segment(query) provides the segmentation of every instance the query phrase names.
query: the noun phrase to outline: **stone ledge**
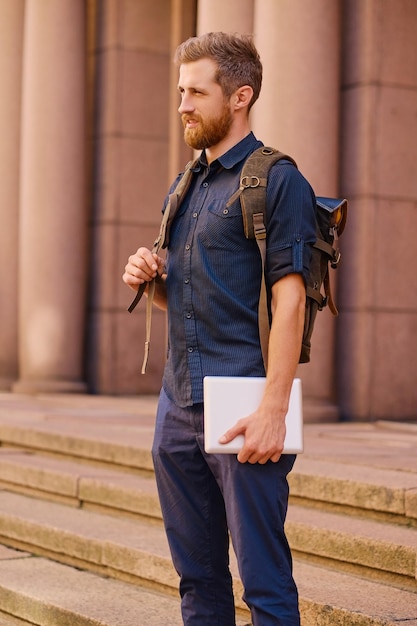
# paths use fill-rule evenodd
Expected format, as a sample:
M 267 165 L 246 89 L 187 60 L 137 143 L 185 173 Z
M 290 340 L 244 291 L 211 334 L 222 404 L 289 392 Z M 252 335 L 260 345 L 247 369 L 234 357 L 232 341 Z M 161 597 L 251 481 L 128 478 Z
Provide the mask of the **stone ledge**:
M 25 620 L 24 621 L 0 611 L 0 626 L 33 626 L 33 622 L 29 622 Z
M 417 592 L 416 574 L 417 570 L 417 530 L 405 527 L 389 525 L 371 520 L 350 517 L 297 506 L 289 507 L 286 528 L 288 539 L 292 549 L 298 552 L 356 565 L 378 571 L 387 572 L 401 576 L 408 577 Z
M 130 520 L 67 507 L 56 503 L 45 502 L 6 492 L 0 492 L 0 524 L 3 543 L 101 573 L 138 579 L 145 579 L 163 587 L 176 588 L 177 578 L 171 563 L 165 534 L 161 526 L 140 519 Z M 329 559 L 335 568 L 339 562 L 361 566 L 364 576 L 380 571 L 405 578 L 404 583 L 416 589 L 417 532 L 413 529 L 391 526 L 368 520 L 353 519 L 340 515 L 292 506 L 288 512 L 287 535 L 293 550 L 308 556 Z
M 2 447 L 0 451 L 0 484 L 5 488 L 64 502 L 77 506 L 81 503 L 85 506 L 92 505 L 118 511 L 161 518 L 158 500 L 152 472 L 145 472 L 148 477 L 142 476 L 138 472 L 131 474 L 124 469 L 96 467 L 82 461 L 50 457 L 38 453 Z M 290 492 L 292 497 L 319 504 L 323 503 L 361 509 L 361 515 L 372 512 L 388 514 L 404 518 L 404 522 L 417 519 L 417 474 L 368 467 L 365 472 L 363 467 L 319 460 L 300 456 L 289 476 Z
M 19 618 L 26 620 L 31 624 L 40 624 L 44 626 L 99 626 L 160 626 L 164 624 L 178 626 L 182 624 L 178 599 L 157 592 L 119 581 L 107 579 L 41 558 L 33 557 L 24 561 L 9 562 L 6 567 L 0 562 L 0 585 L 3 609 Z
M 174 626 L 182 625 L 178 595 L 169 596 L 135 585 L 102 577 L 41 558 L 32 557 L 27 559 L 4 563 L 0 562 L 0 591 L 4 610 L 26 621 L 21 624 L 39 624 L 46 626 L 95 626 L 160 626 L 165 623 Z M 295 575 L 300 591 L 300 605 L 303 626 L 334 626 L 339 623 L 345 626 L 394 626 L 403 622 L 410 626 L 417 626 L 417 595 L 370 582 L 303 563 L 295 563 Z M 237 626 L 245 626 L 248 622 L 248 612 L 237 619 Z M 19 621 L 6 621 L 4 626 L 21 626 Z
M 417 518 L 417 504 L 413 501 L 417 491 L 417 474 L 403 471 L 387 470 L 371 467 L 365 468 L 359 465 L 331 462 L 308 458 L 300 455 L 297 460 L 293 470 L 289 476 L 291 495 L 303 498 L 353 507 L 371 511 L 376 511 L 409 517 Z

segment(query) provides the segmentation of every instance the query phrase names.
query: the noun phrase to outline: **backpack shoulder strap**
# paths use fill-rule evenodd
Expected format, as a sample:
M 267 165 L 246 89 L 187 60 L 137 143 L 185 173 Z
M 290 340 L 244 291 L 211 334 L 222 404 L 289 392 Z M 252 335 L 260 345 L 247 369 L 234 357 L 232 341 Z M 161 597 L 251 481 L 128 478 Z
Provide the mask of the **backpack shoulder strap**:
M 258 311 L 258 320 L 260 341 L 265 370 L 267 372 L 268 348 L 270 327 L 269 318 L 267 293 L 265 279 L 266 239 L 266 191 L 269 171 L 276 162 L 284 159 L 289 161 L 297 168 L 296 162 L 290 156 L 270 147 L 263 146 L 254 151 L 247 159 L 242 169 L 239 189 L 231 197 L 226 204 L 227 208 L 240 197 L 245 237 L 249 239 L 255 239 L 259 249 L 262 263 L 262 277 Z
M 264 222 L 264 218 L 266 207 L 266 190 L 269 171 L 276 162 L 283 159 L 288 160 L 297 168 L 297 165 L 293 158 L 274 148 L 264 146 L 254 151 L 247 159 L 242 169 L 239 190 L 228 200 L 227 207 L 231 204 L 240 196 L 245 234 L 246 238 L 253 238 L 257 239 L 266 237 L 266 228 Z
M 158 253 L 161 248 L 167 247 L 169 240 L 169 234 L 172 223 L 180 205 L 184 198 L 190 186 L 193 174 L 193 168 L 197 165 L 197 160 L 188 162 L 185 168 L 184 173 L 177 185 L 170 195 L 163 215 L 158 235 L 152 247 L 152 253 Z M 145 375 L 149 355 L 151 331 L 152 308 L 155 289 L 155 284 L 156 279 L 141 284 L 134 299 L 127 310 L 131 313 L 140 301 L 148 285 L 148 296 L 146 306 L 146 322 L 145 343 L 144 356 L 141 373 Z
M 158 235 L 153 244 L 152 249 L 152 253 L 158 253 L 161 248 L 167 247 L 169 240 L 169 231 L 174 218 L 181 203 L 190 185 L 192 177 L 193 171 L 197 161 L 190 161 L 186 166 L 183 175 L 175 188 L 168 197 L 168 201 L 162 219 Z M 139 302 L 148 284 L 144 282 L 140 287 L 134 299 L 127 310 L 131 313 Z
M 198 163 L 198 158 L 193 161 L 189 161 L 185 168 L 184 173 L 173 192 L 169 196 L 167 206 L 164 212 L 164 217 L 161 224 L 160 232 L 156 241 L 160 240 L 160 247 L 165 248 L 168 246 L 170 229 L 177 212 L 190 186 L 195 168 Z M 163 223 L 165 217 L 166 222 L 165 227 Z

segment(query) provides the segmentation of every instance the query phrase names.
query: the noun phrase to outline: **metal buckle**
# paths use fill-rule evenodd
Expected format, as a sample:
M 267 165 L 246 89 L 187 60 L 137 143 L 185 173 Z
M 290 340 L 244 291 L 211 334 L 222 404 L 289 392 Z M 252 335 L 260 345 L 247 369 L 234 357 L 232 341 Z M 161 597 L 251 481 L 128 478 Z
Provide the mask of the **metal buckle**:
M 340 262 L 341 256 L 341 254 L 339 250 L 335 250 L 333 256 L 332 260 L 331 260 L 330 264 L 333 269 L 336 269 L 338 266 Z
M 241 186 L 244 188 L 255 188 L 259 186 L 260 185 L 260 181 L 259 177 L 255 176 L 243 176 L 241 180 Z

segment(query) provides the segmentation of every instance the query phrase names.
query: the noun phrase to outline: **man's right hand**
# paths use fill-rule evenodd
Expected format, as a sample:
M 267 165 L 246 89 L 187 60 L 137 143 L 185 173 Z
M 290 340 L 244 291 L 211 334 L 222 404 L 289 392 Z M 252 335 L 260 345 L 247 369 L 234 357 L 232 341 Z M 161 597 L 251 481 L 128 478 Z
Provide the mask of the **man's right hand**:
M 128 262 L 125 267 L 125 271 L 122 277 L 123 282 L 135 291 L 138 291 L 140 285 L 145 282 L 149 282 L 158 275 L 162 276 L 164 269 L 164 259 L 153 253 L 147 248 L 142 247 L 137 250 L 137 252 L 129 257 Z

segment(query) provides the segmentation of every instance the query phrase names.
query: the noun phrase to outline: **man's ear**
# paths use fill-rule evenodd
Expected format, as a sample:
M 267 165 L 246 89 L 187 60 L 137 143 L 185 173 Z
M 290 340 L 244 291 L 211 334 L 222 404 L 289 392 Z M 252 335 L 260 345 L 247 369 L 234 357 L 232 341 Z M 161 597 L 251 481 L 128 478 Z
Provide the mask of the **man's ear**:
M 237 89 L 233 96 L 233 103 L 236 110 L 248 107 L 252 99 L 253 95 L 253 89 L 249 85 L 245 85 Z

